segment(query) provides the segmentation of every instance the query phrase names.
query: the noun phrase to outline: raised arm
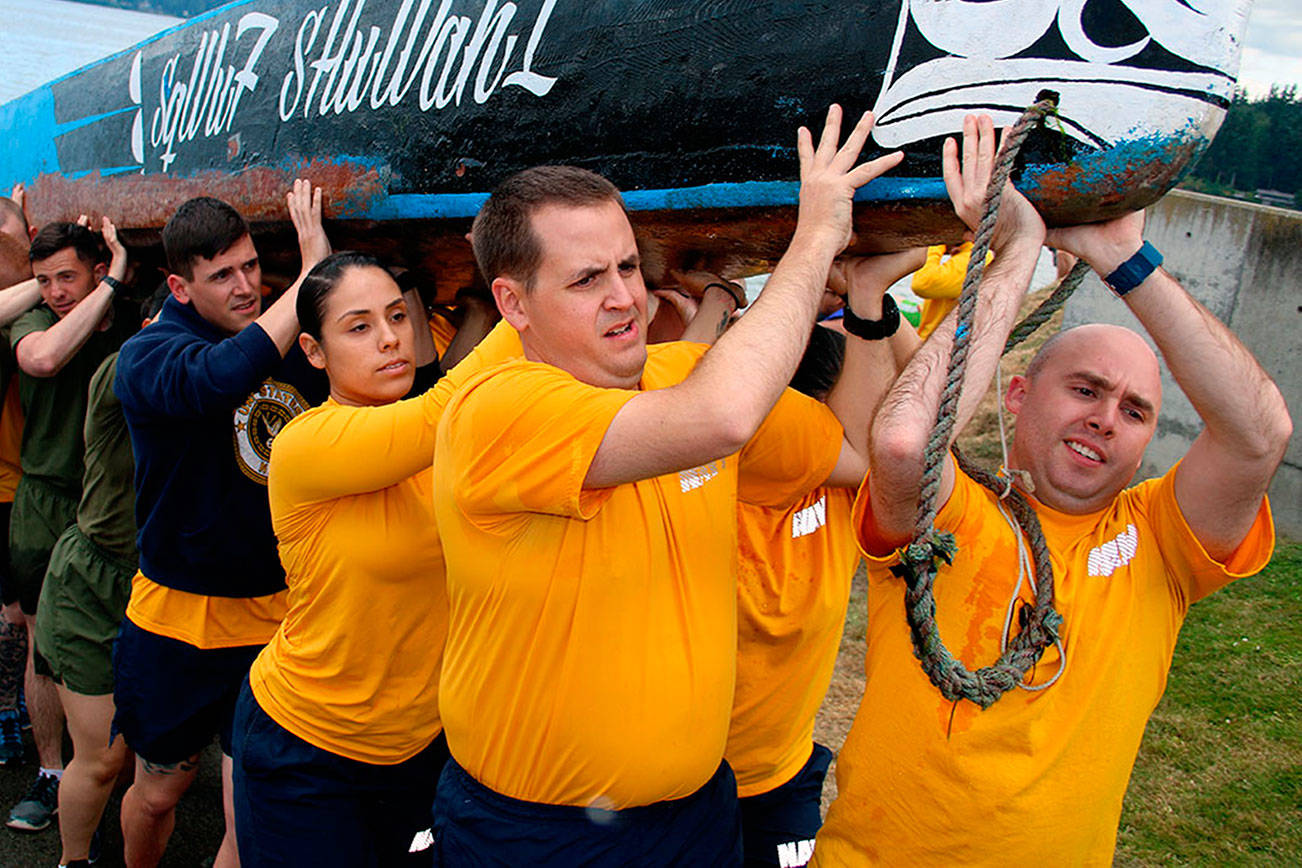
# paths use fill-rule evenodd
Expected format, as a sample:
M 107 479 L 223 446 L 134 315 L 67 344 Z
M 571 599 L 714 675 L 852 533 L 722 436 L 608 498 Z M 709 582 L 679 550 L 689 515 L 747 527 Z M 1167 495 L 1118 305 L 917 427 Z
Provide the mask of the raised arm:
M 101 279 L 93 290 L 62 318 L 45 330 L 31 333 L 21 338 L 15 350 L 17 360 L 21 369 L 30 376 L 42 378 L 55 376 L 86 342 L 94 331 L 99 328 L 111 308 L 115 288 L 107 281 Z M 102 220 L 103 238 L 111 253 L 111 260 L 107 273 L 109 277 L 119 282 L 124 279 L 127 267 L 127 252 L 117 237 L 114 224 L 105 216 Z
M 1123 298 L 1157 345 L 1171 373 L 1206 425 L 1180 464 L 1175 481 L 1176 499 L 1188 524 L 1210 555 L 1220 560 L 1231 555 L 1251 527 L 1268 486 L 1285 453 L 1292 429 L 1289 413 L 1278 387 L 1232 331 L 1187 293 L 1169 273 L 1159 267 Z M 1105 223 L 1059 229 L 1049 232 L 1048 244 L 1084 259 L 1099 276 L 1108 276 L 1142 247 L 1143 216 L 1140 212 Z
M 842 456 L 828 481 L 830 485 L 858 486 L 869 464 L 869 432 L 875 412 L 898 373 L 896 362 L 897 353 L 909 357 L 919 343 L 916 334 L 898 314 L 899 329 L 886 339 L 868 340 L 846 331 L 846 348 L 841 373 L 826 402 L 843 426 L 846 441 Z M 843 283 L 848 312 L 863 320 L 882 321 L 884 314 L 883 300 L 890 286 L 919 267 L 926 257 L 926 248 L 916 248 L 900 252 L 849 259 L 833 267 L 830 283 Z
M 297 340 L 300 330 L 296 312 L 296 303 L 298 288 L 310 270 L 332 251 L 322 223 L 322 191 L 320 187 L 313 188 L 310 181 L 297 178 L 287 196 L 287 205 L 290 218 L 297 232 L 302 264 L 298 278 L 256 321 L 276 345 L 281 355 L 285 355 Z
M 39 282 L 34 277 L 21 282 L 0 290 L 0 327 L 8 326 L 20 316 L 41 301 Z
M 840 148 L 841 110 L 831 106 L 818 147 L 805 127 L 798 132 L 801 185 L 797 228 L 788 249 L 773 272 L 764 292 L 737 324 L 727 330 L 682 384 L 666 389 L 640 393 L 624 404 L 610 425 L 584 480 L 584 488 L 599 488 L 647 478 L 700 464 L 737 452 L 751 438 L 786 387 L 802 355 L 832 261 L 850 241 L 854 190 L 896 165 L 903 156 L 897 152 L 856 167 L 857 158 L 872 126 L 872 115 L 866 112 Z
M 869 486 L 873 518 L 879 538 L 892 548 L 910 539 L 920 491 L 925 449 L 935 421 L 954 339 L 957 316 L 949 315 L 913 356 L 883 400 L 871 431 Z M 1045 236 L 1045 226 L 1031 205 L 1010 184 L 1005 188 L 991 247 L 995 257 L 985 270 L 977 301 L 962 392 L 951 442 L 969 421 L 992 378 L 1030 280 Z M 946 186 L 957 213 L 971 229 L 979 222 L 982 204 L 995 159 L 995 134 L 990 117 L 965 117 L 961 164 L 954 140 L 945 142 L 943 158 Z M 954 481 L 952 462 L 946 462 L 938 503 L 944 503 L 952 492 Z

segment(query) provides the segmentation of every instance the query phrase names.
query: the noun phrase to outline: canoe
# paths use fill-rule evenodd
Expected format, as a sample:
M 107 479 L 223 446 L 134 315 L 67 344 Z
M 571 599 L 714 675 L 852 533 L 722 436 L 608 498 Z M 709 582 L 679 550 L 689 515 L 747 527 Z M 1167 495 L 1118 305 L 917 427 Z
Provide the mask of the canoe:
M 201 193 L 230 201 L 269 237 L 289 242 L 283 195 L 295 176 L 308 176 L 326 188 L 328 227 L 337 247 L 360 247 L 399 263 L 434 270 L 443 296 L 471 280 L 472 263 L 462 234 L 489 191 L 506 175 L 531 165 L 564 162 L 599 170 L 623 189 L 644 243 L 652 277 L 665 265 L 709 267 L 733 274 L 761 270 L 782 252 L 793 226 L 798 192 L 795 128 L 820 123 L 828 103 L 839 102 L 851 117 L 871 108 L 878 118 L 867 153 L 904 149 L 902 166 L 860 191 L 855 214 L 860 250 L 881 250 L 956 238 L 959 232 L 940 181 L 939 145 L 969 111 L 984 111 L 1006 125 L 1045 90 L 1059 94 L 1059 113 L 1030 136 L 1016 180 L 1053 224 L 1096 220 L 1153 202 L 1177 182 L 1210 142 L 1232 98 L 1249 0 L 870 0 L 864 2 L 600 0 L 245 0 L 223 6 L 0 106 L 0 185 L 25 182 L 36 222 L 108 211 L 145 258 L 177 204 Z

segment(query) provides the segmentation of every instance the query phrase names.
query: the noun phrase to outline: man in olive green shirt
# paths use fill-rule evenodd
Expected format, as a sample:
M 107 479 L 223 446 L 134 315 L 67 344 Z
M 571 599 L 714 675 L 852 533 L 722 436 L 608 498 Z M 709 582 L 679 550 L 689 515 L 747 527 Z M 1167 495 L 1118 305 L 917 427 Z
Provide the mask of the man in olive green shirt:
M 22 478 L 16 491 L 10 529 L 10 579 L 14 587 L 5 590 L 5 597 L 18 600 L 29 638 L 26 696 L 42 770 L 29 792 L 12 810 L 6 826 L 24 832 L 46 828 L 57 809 L 58 780 L 62 776 L 60 703 L 53 681 L 33 664 L 40 658 L 32 633 L 41 587 L 54 543 L 74 520 L 81 491 L 85 446 L 83 435 L 90 379 L 106 356 L 116 350 L 135 325 L 132 315 L 116 315 L 113 302 L 126 272 L 126 253 L 110 220 L 103 219 L 103 240 L 84 226 L 71 223 L 50 223 L 33 238 L 29 255 L 43 303 L 14 322 L 10 336 L 20 371 L 19 392 L 25 420 L 21 451 Z

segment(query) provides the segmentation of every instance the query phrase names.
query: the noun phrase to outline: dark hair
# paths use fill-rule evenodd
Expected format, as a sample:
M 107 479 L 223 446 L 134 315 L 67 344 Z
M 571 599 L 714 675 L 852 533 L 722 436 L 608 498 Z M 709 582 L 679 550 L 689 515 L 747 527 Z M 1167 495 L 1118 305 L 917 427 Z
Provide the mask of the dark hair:
M 821 401 L 836 383 L 842 368 L 846 340 L 843 334 L 826 327 L 815 325 L 805 352 L 790 383 L 790 387 Z
M 181 204 L 162 230 L 162 241 L 169 271 L 189 280 L 193 278 L 193 264 L 198 258 L 212 259 L 232 246 L 242 238 L 250 235 L 249 225 L 231 205 L 211 197 L 196 197 Z
M 56 222 L 47 225 L 40 230 L 30 244 L 29 261 L 34 262 L 46 259 L 68 248 L 73 248 L 78 258 L 89 267 L 108 262 L 109 258 L 108 250 L 100 235 L 77 223 L 63 222 Z
M 140 311 L 142 320 L 151 320 L 157 317 L 170 294 L 170 288 L 167 281 L 163 280 L 151 295 L 141 302 Z
M 492 193 L 475 218 L 471 229 L 475 258 L 486 283 L 490 285 L 497 276 L 506 276 L 522 281 L 527 289 L 531 288 L 534 275 L 542 259 L 542 251 L 531 225 L 532 213 L 547 205 L 556 204 L 576 207 L 614 201 L 628 213 L 618 189 L 607 179 L 591 171 L 571 166 L 539 166 L 519 172 L 503 181 Z
M 373 267 L 388 273 L 384 266 L 375 256 L 355 251 L 339 251 L 328 256 L 311 269 L 299 287 L 296 303 L 296 311 L 301 331 L 305 332 L 317 340 L 321 340 L 322 324 L 327 300 L 346 271 L 353 268 Z

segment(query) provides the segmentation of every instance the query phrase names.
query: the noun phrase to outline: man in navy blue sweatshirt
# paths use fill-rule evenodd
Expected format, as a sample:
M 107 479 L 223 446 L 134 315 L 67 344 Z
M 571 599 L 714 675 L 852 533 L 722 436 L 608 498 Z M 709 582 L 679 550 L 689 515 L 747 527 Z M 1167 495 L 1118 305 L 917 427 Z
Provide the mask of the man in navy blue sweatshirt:
M 300 280 L 263 311 L 260 261 L 245 220 L 227 204 L 205 196 L 182 203 L 162 232 L 171 292 L 156 323 L 122 345 L 115 384 L 129 428 L 135 459 L 140 562 L 115 653 L 115 728 L 137 755 L 136 779 L 122 801 L 121 818 L 127 865 L 156 866 L 174 826 L 174 806 L 194 777 L 199 753 L 217 733 L 221 739 L 226 833 L 214 867 L 238 866 L 231 799 L 230 725 L 234 702 L 252 659 L 275 632 L 284 611 L 285 582 L 270 521 L 265 474 L 272 439 L 289 419 L 326 397 L 328 384 L 298 350 L 295 302 L 301 277 L 331 251 L 321 225 L 321 191 L 301 179 L 287 196 L 303 259 Z

